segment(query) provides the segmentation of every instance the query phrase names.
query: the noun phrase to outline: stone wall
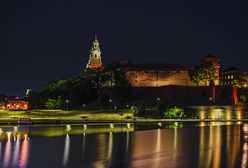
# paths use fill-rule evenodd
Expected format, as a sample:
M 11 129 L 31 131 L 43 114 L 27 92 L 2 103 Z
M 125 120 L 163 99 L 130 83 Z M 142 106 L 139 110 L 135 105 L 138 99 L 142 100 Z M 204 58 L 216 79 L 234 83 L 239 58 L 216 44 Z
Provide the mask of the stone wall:
M 126 74 L 127 78 L 130 82 L 133 87 L 157 87 L 171 85 L 191 86 L 195 86 L 194 85 L 190 80 L 189 78 L 188 71 L 186 70 L 182 71 L 127 71 Z

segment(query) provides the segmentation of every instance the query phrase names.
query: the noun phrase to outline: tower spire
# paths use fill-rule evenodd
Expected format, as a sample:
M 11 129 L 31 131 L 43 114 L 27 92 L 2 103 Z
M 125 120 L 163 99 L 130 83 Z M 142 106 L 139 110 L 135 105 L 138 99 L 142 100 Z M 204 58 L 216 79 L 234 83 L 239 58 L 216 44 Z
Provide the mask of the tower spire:
M 97 70 L 101 70 L 102 68 L 101 53 L 101 51 L 99 45 L 99 41 L 97 39 L 97 34 L 95 34 L 95 38 L 92 44 L 92 47 L 90 51 L 89 58 L 88 62 L 86 66 L 86 69 Z

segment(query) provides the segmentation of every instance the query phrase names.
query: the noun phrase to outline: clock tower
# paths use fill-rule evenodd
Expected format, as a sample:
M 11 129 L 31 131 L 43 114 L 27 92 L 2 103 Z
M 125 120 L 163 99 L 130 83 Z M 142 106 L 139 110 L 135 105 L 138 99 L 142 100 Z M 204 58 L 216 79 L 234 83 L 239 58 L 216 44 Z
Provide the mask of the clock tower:
M 86 70 L 88 69 L 98 71 L 102 69 L 101 53 L 100 47 L 99 46 L 99 42 L 97 38 L 97 35 L 95 35 L 95 38 L 92 44 L 92 47 L 90 51 L 89 58 L 88 62 L 86 66 Z

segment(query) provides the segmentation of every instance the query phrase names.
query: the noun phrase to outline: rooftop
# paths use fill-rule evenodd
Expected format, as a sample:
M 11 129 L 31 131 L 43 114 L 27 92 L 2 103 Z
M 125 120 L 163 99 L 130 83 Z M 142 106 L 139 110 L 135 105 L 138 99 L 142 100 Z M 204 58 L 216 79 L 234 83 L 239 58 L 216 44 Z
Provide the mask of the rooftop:
M 154 71 L 159 70 L 172 70 L 179 71 L 177 70 L 186 71 L 189 69 L 185 67 L 184 67 L 179 64 L 166 64 L 168 63 L 162 64 L 154 63 L 151 63 L 147 64 L 128 64 L 126 67 L 127 70 L 156 70 Z

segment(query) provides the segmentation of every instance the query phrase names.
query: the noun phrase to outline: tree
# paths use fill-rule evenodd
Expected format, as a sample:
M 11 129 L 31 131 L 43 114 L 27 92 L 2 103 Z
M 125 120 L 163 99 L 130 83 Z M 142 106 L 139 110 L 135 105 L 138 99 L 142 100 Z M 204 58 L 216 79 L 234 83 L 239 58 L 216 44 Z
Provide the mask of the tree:
M 27 99 L 29 104 L 29 108 L 41 108 L 43 105 L 43 100 L 39 92 L 34 91 L 30 91 L 27 96 Z
M 60 96 L 58 99 L 51 99 L 49 98 L 45 103 L 45 107 L 49 109 L 61 109 L 63 104 L 63 101 Z
M 91 82 L 89 80 L 85 79 L 82 78 L 82 79 L 73 85 L 69 91 L 69 99 L 72 105 L 76 107 L 80 106 L 84 104 L 87 104 L 97 99 L 97 94 L 96 89 L 92 88 Z
M 8 105 L 7 96 L 4 95 L 0 95 L 0 106 L 4 106 L 6 109 L 7 103 Z
M 124 72 L 122 68 L 115 70 L 113 76 L 113 82 L 114 84 L 113 89 L 113 93 L 116 97 L 120 98 L 120 101 L 123 102 L 124 102 L 130 99 L 131 97 L 131 85 L 128 80 L 127 80 Z
M 215 79 L 215 75 L 216 71 L 214 64 L 211 62 L 205 62 L 203 63 L 199 66 L 195 66 L 194 68 L 189 71 L 189 74 L 190 80 L 198 86 L 200 82 L 205 82 L 205 86 L 206 85 L 211 81 Z
M 201 66 L 195 66 L 194 68 L 189 71 L 189 76 L 191 81 L 197 85 L 195 86 L 198 86 L 200 82 L 204 80 L 204 74 L 203 70 Z
M 206 86 L 210 81 L 215 79 L 215 75 L 216 71 L 214 64 L 211 62 L 205 62 L 201 64 L 201 66 L 203 73 L 204 77 L 203 75 L 203 80 L 205 83 Z

